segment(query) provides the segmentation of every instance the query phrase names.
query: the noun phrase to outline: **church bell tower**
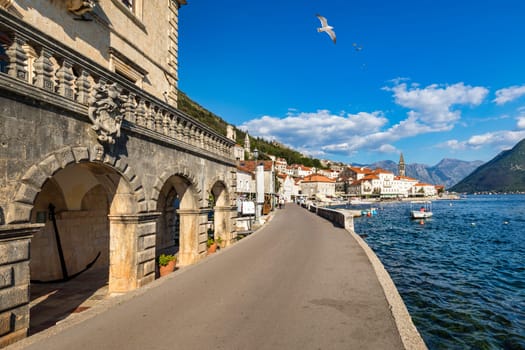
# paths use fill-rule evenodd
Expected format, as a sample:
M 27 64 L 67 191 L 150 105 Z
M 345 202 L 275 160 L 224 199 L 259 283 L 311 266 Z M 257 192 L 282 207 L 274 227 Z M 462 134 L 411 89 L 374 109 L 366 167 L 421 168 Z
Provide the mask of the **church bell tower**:
M 398 167 L 399 176 L 406 176 L 405 173 L 405 163 L 404 158 L 402 153 L 401 152 L 400 157 Z

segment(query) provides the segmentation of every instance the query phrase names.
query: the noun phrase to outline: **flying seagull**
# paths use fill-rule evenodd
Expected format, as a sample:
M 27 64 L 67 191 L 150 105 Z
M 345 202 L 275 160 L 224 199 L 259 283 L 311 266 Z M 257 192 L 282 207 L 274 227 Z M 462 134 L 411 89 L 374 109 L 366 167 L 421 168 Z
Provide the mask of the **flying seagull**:
M 315 16 L 317 16 L 321 23 L 322 27 L 317 29 L 318 32 L 326 32 L 330 37 L 334 43 L 335 45 L 336 41 L 336 35 L 334 31 L 332 30 L 334 29 L 332 26 L 328 25 L 327 20 L 326 18 L 318 14 Z

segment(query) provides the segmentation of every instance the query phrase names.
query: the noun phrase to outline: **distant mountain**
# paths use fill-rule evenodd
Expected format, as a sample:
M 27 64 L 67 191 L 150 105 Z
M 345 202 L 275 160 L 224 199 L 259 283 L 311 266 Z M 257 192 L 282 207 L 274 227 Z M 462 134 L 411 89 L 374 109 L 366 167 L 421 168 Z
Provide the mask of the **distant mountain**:
M 511 149 L 502 152 L 490 161 L 481 166 L 475 171 L 450 189 L 456 192 L 508 192 L 525 191 L 525 138 Z
M 416 163 L 406 164 L 405 168 L 406 172 L 406 176 L 417 179 L 422 182 L 437 185 L 443 185 L 448 189 L 460 181 L 484 163 L 481 161 L 465 161 L 445 158 L 436 165 L 432 166 Z M 398 174 L 398 165 L 395 161 L 385 160 L 386 161 L 381 161 L 365 166 L 372 168 L 380 168 L 391 171 L 396 174 Z

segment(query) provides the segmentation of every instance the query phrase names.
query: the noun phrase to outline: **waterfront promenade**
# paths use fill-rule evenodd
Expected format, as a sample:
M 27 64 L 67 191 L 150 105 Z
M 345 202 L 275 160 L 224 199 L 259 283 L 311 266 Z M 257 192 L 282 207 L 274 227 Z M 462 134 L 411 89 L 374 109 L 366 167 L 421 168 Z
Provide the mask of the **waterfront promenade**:
M 56 326 L 13 345 L 6 349 L 79 349 L 197 349 L 404 349 L 403 344 L 382 288 L 367 255 L 351 234 L 295 204 L 288 204 L 286 208 L 275 212 L 271 221 L 250 236 L 194 265 L 181 269 L 142 288 L 122 296 L 106 299 L 94 307 Z

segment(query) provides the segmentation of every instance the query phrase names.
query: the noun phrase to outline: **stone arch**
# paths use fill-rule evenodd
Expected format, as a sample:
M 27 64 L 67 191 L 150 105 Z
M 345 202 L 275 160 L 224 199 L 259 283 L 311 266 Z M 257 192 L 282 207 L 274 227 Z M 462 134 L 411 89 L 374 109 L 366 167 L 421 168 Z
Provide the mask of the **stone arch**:
M 70 164 L 85 162 L 96 162 L 101 163 L 112 168 L 116 171 L 128 182 L 137 202 L 137 212 L 146 212 L 148 208 L 145 199 L 144 189 L 139 179 L 131 166 L 121 159 L 117 159 L 108 155 L 101 159 L 99 149 L 95 148 L 92 152 L 88 147 L 70 147 L 68 146 L 51 153 L 37 164 L 33 164 L 20 179 L 18 188 L 11 203 L 8 206 L 5 220 L 7 224 L 24 223 L 30 221 L 34 200 L 43 187 L 45 182 L 57 172 Z
M 211 179 L 210 184 L 211 184 L 210 193 L 215 197 L 215 201 L 216 205 L 222 206 L 226 206 L 230 204 L 231 196 L 229 192 L 229 188 L 224 178 L 219 176 L 215 176 L 215 177 Z
M 102 146 L 96 145 L 91 149 L 84 146 L 64 147 L 49 154 L 44 158 L 30 167 L 19 180 L 19 186 L 7 207 L 6 220 L 7 224 L 46 222 L 41 230 L 35 233 L 31 248 L 43 250 L 32 255 L 31 264 L 37 265 L 39 253 L 41 261 L 45 261 L 45 253 L 58 255 L 58 240 L 54 234 L 58 231 L 68 237 L 70 241 L 63 244 L 65 258 L 72 269 L 64 274 L 64 268 L 46 266 L 40 271 L 32 269 L 32 279 L 47 281 L 81 271 L 97 252 L 102 252 L 95 265 L 105 270 L 106 277 L 105 281 L 109 284 L 109 292 L 125 292 L 136 288 L 153 280 L 155 271 L 154 237 L 155 233 L 155 213 L 150 213 L 141 181 L 131 166 L 123 159 L 118 159 L 109 154 L 104 154 Z M 55 216 L 56 221 L 61 220 L 59 230 L 49 223 L 52 210 L 48 203 L 58 208 L 60 217 Z M 53 247 L 46 251 L 46 240 L 50 240 Z
M 213 210 L 213 235 L 216 240 L 220 238 L 224 247 L 232 243 L 232 217 L 233 215 L 231 203 L 231 198 L 226 181 L 221 177 L 217 176 L 212 179 L 209 192 L 213 197 L 213 202 L 211 210 Z
M 158 177 L 153 187 L 151 200 L 155 203 L 155 209 L 160 215 L 157 220 L 156 251 L 157 256 L 163 253 L 178 254 L 178 265 L 190 265 L 200 258 L 202 251 L 201 241 L 202 237 L 202 218 L 203 214 L 202 193 L 195 176 L 189 172 L 187 168 L 179 166 L 173 166 L 164 170 L 162 174 Z
M 190 172 L 188 168 L 180 166 L 173 166 L 165 169 L 162 173 L 157 179 L 154 186 L 152 191 L 151 200 L 157 203 L 161 192 L 163 188 L 170 178 L 177 176 L 186 179 L 188 182 L 195 189 L 192 193 L 193 197 L 191 199 L 194 204 L 195 202 L 195 208 L 199 208 L 202 207 L 202 199 L 200 195 L 202 194 L 202 190 L 200 187 L 195 175 Z M 158 210 L 158 203 L 154 205 Z

